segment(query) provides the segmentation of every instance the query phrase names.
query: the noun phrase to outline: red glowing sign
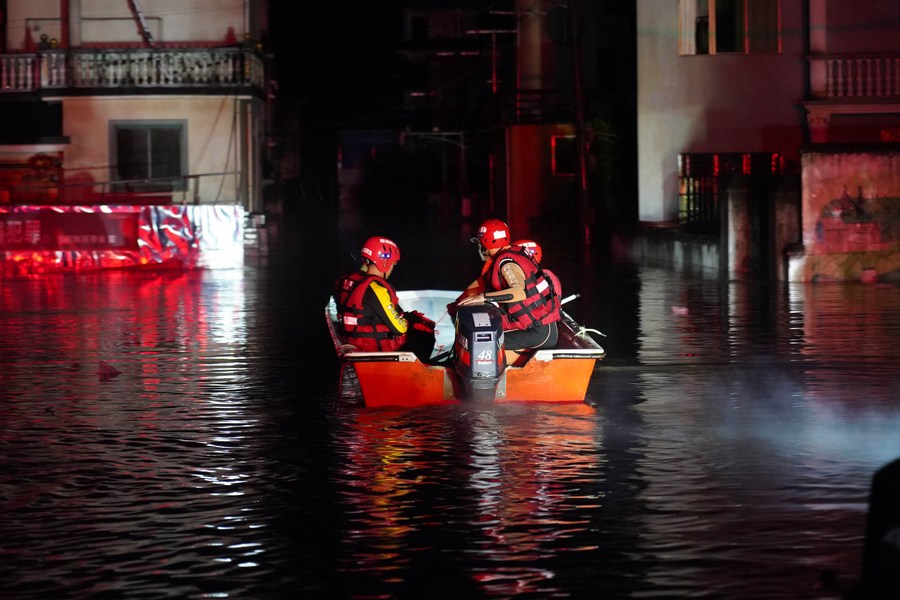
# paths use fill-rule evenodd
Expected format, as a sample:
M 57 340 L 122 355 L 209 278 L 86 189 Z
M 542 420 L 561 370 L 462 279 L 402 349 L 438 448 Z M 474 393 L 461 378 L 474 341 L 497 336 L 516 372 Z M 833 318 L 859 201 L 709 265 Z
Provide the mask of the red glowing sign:
M 0 249 L 9 250 L 55 250 L 78 249 L 138 249 L 138 213 L 88 213 L 60 212 L 49 208 L 30 212 L 0 212 Z

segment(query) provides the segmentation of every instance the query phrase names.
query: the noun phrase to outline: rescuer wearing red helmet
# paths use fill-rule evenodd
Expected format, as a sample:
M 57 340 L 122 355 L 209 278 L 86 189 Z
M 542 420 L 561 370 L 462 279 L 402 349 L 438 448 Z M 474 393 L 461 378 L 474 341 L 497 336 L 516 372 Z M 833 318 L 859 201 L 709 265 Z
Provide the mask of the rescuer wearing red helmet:
M 480 257 L 484 263 L 481 273 L 478 278 L 467 287 L 454 302 L 448 305 L 448 313 L 455 318 L 455 308 L 460 304 L 463 299 L 481 294 L 486 287 L 485 276 L 491 266 L 490 257 L 486 253 L 485 246 L 479 243 L 478 249 Z M 504 222 L 496 219 L 492 219 L 482 223 L 477 236 L 470 239 L 471 242 L 477 243 L 479 238 L 485 235 L 489 238 L 493 239 L 496 234 L 498 240 L 509 240 L 509 232 L 508 228 Z M 487 233 L 489 227 L 491 232 Z M 488 244 L 492 244 L 489 239 Z
M 361 250 L 363 262 L 359 269 L 344 276 L 336 282 L 334 296 L 337 307 L 340 331 L 346 342 L 363 351 L 384 351 L 409 350 L 414 352 L 423 360 L 429 360 L 434 344 L 434 323 L 415 311 L 406 312 L 399 306 L 396 291 L 387 280 L 400 258 L 400 250 L 396 243 L 386 237 L 374 236 L 366 240 Z
M 561 282 L 554 272 L 544 266 L 542 262 L 542 248 L 538 243 L 532 240 L 524 239 L 513 242 L 513 246 L 519 246 L 532 256 L 552 285 L 558 298 L 562 298 Z
M 521 247 L 512 244 L 509 228 L 505 222 L 497 219 L 489 219 L 482 223 L 472 241 L 478 245 L 479 254 L 486 264 L 481 276 L 466 289 L 468 293 L 457 302 L 462 305 L 490 302 L 496 303 L 504 313 L 505 346 L 508 351 L 554 347 L 558 338 L 557 322 L 560 318 L 559 299 L 550 282 L 532 256 Z

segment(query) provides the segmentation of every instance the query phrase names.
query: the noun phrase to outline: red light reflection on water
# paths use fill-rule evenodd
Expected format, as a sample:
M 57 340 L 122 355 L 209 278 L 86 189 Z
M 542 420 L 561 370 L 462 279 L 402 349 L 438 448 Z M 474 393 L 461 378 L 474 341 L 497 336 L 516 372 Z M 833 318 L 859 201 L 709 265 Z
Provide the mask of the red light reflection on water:
M 202 355 L 220 340 L 212 340 L 211 325 L 223 319 L 232 321 L 234 317 L 227 303 L 219 306 L 204 289 L 204 278 L 212 276 L 207 272 L 192 270 L 161 270 L 145 272 L 107 272 L 99 274 L 65 275 L 49 275 L 0 287 L 0 309 L 7 315 L 4 322 L 6 343 L 10 348 L 7 372 L 17 368 L 35 371 L 67 365 L 87 365 L 93 374 L 103 373 L 102 363 L 121 372 L 120 377 L 139 382 L 145 391 L 154 392 L 162 381 L 171 381 L 173 375 L 186 368 L 196 368 L 195 361 L 186 361 L 186 354 Z M 203 380 L 202 369 L 193 380 Z
M 349 425 L 343 473 L 349 483 L 345 496 L 360 523 L 347 537 L 356 547 L 352 569 L 389 573 L 398 583 L 404 578 L 395 561 L 414 545 L 439 543 L 443 520 L 456 518 L 448 490 L 457 490 L 467 496 L 464 504 L 475 507 L 469 551 L 484 557 L 472 569 L 471 580 L 489 593 L 545 593 L 556 575 L 551 571 L 535 567 L 533 563 L 559 551 L 559 539 L 586 525 L 571 519 L 571 479 L 597 468 L 597 459 L 594 410 L 585 404 L 528 404 L 467 410 L 465 406 L 429 408 L 447 414 L 422 420 L 413 409 L 360 410 Z M 463 467 L 441 463 L 449 457 L 459 456 L 459 445 L 468 445 L 469 464 Z M 581 498 L 576 501 L 591 504 L 602 503 L 602 498 Z M 593 547 L 566 548 L 568 552 L 597 550 Z M 421 506 L 434 506 L 435 514 L 423 514 Z

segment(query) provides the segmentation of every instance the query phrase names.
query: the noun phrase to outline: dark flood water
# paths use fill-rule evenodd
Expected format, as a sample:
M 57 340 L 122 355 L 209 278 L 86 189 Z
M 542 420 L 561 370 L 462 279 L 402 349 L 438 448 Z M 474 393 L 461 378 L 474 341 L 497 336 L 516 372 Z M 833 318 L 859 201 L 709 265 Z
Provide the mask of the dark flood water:
M 368 232 L 336 235 L 328 228 L 283 236 L 266 257 L 251 257 L 243 270 L 89 274 L 0 281 L 0 598 L 17 598 L 838 598 L 839 593 L 813 585 L 823 571 L 832 570 L 849 585 L 859 576 L 869 483 L 874 470 L 900 456 L 900 345 L 900 287 L 855 284 L 773 286 L 729 283 L 567 255 L 563 244 L 545 243 L 545 260 L 562 278 L 565 293 L 582 293 L 566 310 L 584 325 L 601 330 L 608 356 L 595 370 L 587 404 L 521 404 L 372 410 L 349 405 L 338 396 L 338 368 L 321 313 L 330 287 Z M 478 272 L 477 258 L 464 233 L 389 232 L 405 252 L 393 280 L 398 288 L 460 288 Z M 111 377 L 98 372 L 102 361 L 121 372 Z

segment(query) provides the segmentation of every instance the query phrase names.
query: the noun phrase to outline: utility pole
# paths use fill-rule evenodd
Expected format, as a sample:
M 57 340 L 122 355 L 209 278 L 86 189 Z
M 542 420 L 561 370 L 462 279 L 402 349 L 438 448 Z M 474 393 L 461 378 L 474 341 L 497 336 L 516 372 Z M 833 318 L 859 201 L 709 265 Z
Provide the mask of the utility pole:
M 497 40 L 497 35 L 504 34 L 516 34 L 516 29 L 470 29 L 465 32 L 471 35 L 490 35 L 491 39 L 491 90 L 492 94 L 497 94 L 499 87 L 497 68 L 498 57 Z
M 503 34 L 516 34 L 518 29 L 512 28 L 485 28 L 480 29 L 469 29 L 465 32 L 470 35 L 490 35 L 491 39 L 491 88 L 492 94 L 497 94 L 499 87 L 497 68 L 498 55 L 497 42 L 497 36 Z M 495 15 L 503 15 L 515 18 L 515 11 L 490 10 L 488 14 Z
M 577 154 L 577 171 L 576 176 L 579 213 L 582 229 L 583 248 L 585 256 L 589 256 L 592 240 L 593 213 L 588 183 L 587 162 L 587 137 L 586 132 L 583 82 L 581 56 L 581 37 L 580 0 L 569 0 L 569 12 L 572 35 L 572 47 L 575 121 Z
M 497 42 L 497 35 L 518 35 L 518 24 L 513 27 L 501 28 L 473 29 L 467 30 L 466 33 L 472 35 L 491 35 L 491 75 L 490 82 L 494 105 L 499 115 L 501 110 L 499 96 L 500 80 L 498 74 L 498 62 L 499 56 Z M 493 215 L 495 208 L 495 182 L 497 165 L 496 164 L 496 153 L 492 150 L 489 154 L 488 161 L 488 187 L 489 213 Z M 508 17 L 515 23 L 517 13 L 514 11 L 493 9 L 488 11 L 490 15 L 498 15 Z

